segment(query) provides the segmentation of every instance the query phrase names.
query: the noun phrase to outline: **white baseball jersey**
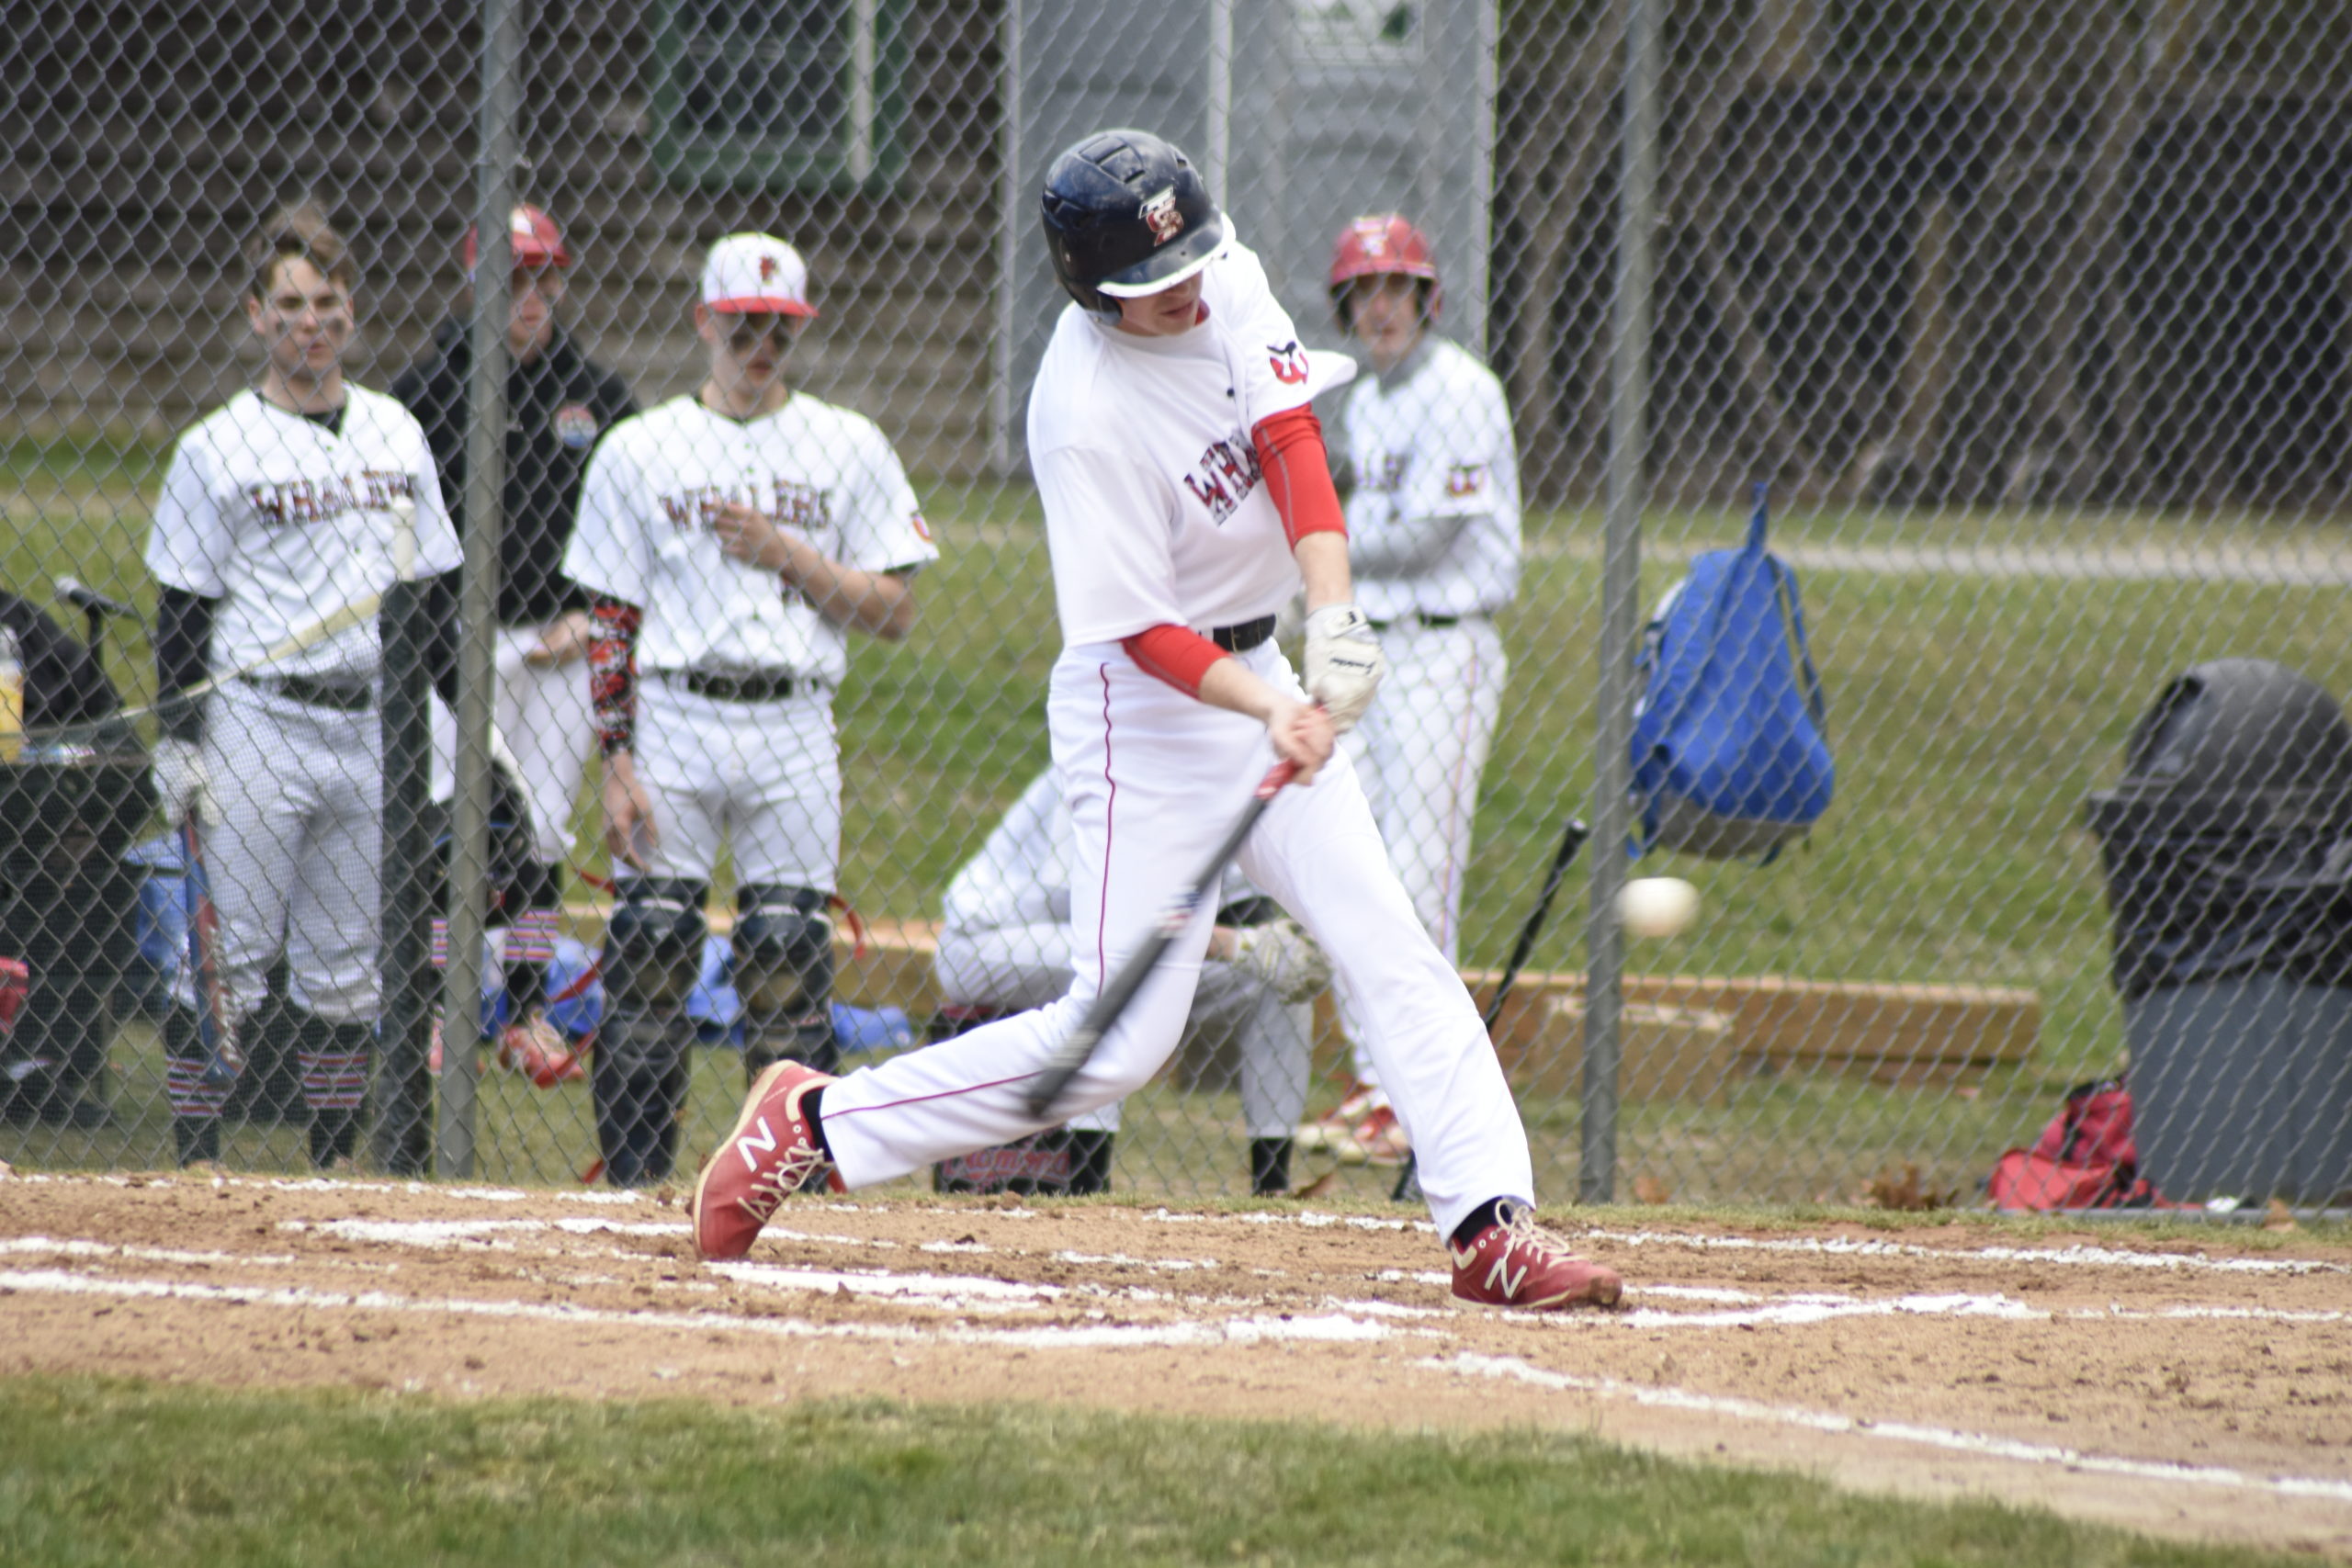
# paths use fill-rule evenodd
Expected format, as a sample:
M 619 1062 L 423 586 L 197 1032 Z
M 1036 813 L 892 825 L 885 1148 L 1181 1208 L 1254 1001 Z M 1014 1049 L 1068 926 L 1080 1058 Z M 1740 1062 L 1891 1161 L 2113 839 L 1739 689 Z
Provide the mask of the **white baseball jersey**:
M 1306 352 L 1271 290 L 1258 258 L 1236 241 L 1202 275 L 1205 318 L 1193 330 L 1168 339 L 1128 334 L 1070 305 L 1057 323 L 1032 394 L 1026 426 L 1031 464 L 1045 507 L 1058 608 L 1067 644 L 1111 642 L 1165 623 L 1205 630 L 1273 615 L 1299 586 L 1281 519 L 1263 484 L 1250 431 L 1268 416 L 1308 403 L 1316 392 L 1347 380 L 1355 366 L 1346 355 Z
M 710 525 L 721 505 L 744 502 L 840 563 L 867 571 L 908 570 L 935 558 L 937 552 L 899 457 L 873 421 L 795 390 L 775 413 L 744 422 L 710 411 L 695 396 L 681 396 L 612 427 L 591 462 L 563 570 L 592 591 L 637 605 L 644 614 L 636 653 L 640 670 L 752 669 L 841 681 L 847 669 L 846 636 L 768 570 L 728 558 Z
M 1521 496 L 1511 423 L 1502 389 L 1492 371 L 1454 344 L 1430 335 L 1402 364 L 1385 375 L 1359 378 L 1345 395 L 1344 447 L 1356 481 L 1345 509 L 1357 604 L 1375 622 L 1412 615 L 1464 615 L 1498 610 L 1515 596 L 1521 564 Z
M 463 556 L 444 506 L 430 450 L 416 419 L 394 399 L 347 384 L 340 432 L 244 391 L 184 433 L 176 446 L 153 517 L 145 561 L 159 583 L 218 601 L 212 649 L 214 669 L 240 668 L 306 626 L 390 584 L 395 581 L 393 500 L 405 496 L 415 503 L 415 575 L 431 576 L 458 568 Z M 377 621 L 373 617 L 269 666 L 273 674 L 373 676 L 381 660 Z

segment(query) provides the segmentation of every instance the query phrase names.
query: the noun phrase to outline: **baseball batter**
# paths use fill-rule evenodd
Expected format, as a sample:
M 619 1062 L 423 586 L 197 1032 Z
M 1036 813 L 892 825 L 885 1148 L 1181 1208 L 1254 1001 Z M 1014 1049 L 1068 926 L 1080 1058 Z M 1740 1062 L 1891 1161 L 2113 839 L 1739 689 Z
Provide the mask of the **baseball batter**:
M 1450 962 L 1458 962 L 1459 914 L 1480 779 L 1492 747 L 1508 666 L 1493 615 L 1515 597 L 1521 557 L 1519 477 L 1510 414 L 1499 381 L 1485 365 L 1432 330 L 1442 303 L 1442 283 L 1426 236 L 1398 214 L 1357 218 L 1337 238 L 1328 280 L 1340 321 L 1363 347 L 1373 373 L 1346 389 L 1342 416 L 1350 560 L 1359 604 L 1379 634 L 1390 672 L 1359 726 L 1345 738 L 1396 870 L 1426 929 Z M 1343 1008 L 1342 1022 L 1353 1047 L 1356 1083 L 1332 1115 L 1299 1130 L 1300 1143 L 1381 1164 L 1401 1163 L 1410 1147 L 1371 1059 L 1363 1020 Z
M 1041 772 L 951 882 L 944 897 L 934 967 L 946 1012 L 967 1025 L 1049 1004 L 1070 991 L 1074 978 L 1071 919 L 1072 822 L 1054 772 Z M 1249 1137 L 1252 1192 L 1266 1196 L 1288 1190 L 1293 1126 L 1305 1105 L 1313 1029 L 1311 999 L 1329 983 L 1329 964 L 1297 927 L 1238 875 L 1228 872 L 1182 1037 L 1182 1045 L 1209 1052 L 1229 1044 L 1239 1060 L 1239 1090 Z M 1071 1192 L 1106 1190 L 1122 1102 L 1114 1101 L 1067 1122 Z
M 395 502 L 413 504 L 413 570 L 423 575 L 454 574 L 462 560 L 422 429 L 400 402 L 347 382 L 342 362 L 354 333 L 353 263 L 342 240 L 312 209 L 278 213 L 250 246 L 244 314 L 266 350 L 262 379 L 181 435 L 156 505 L 145 560 L 160 584 L 155 648 L 166 731 L 155 752 L 156 790 L 168 815 L 199 818 L 219 919 L 226 1024 L 233 1033 L 266 998 L 266 971 L 286 955 L 313 1161 L 322 1166 L 354 1153 L 378 1016 L 382 763 L 375 691 L 381 647 L 373 616 L 174 709 L 167 700 L 220 671 L 238 671 L 331 613 L 391 586 L 398 573 Z M 185 976 L 164 1021 L 168 1088 L 181 1162 L 217 1159 L 223 1089 L 204 1086 L 194 997 Z M 453 575 L 437 585 L 445 619 Z
M 684 1005 L 696 977 L 711 875 L 723 840 L 731 848 L 738 894 L 731 940 L 752 1074 L 784 1057 L 829 1067 L 839 1056 L 831 1025 L 831 898 L 839 858 L 842 777 L 831 700 L 847 670 L 847 632 L 902 638 L 915 617 L 912 573 L 937 555 L 899 459 L 873 422 L 788 387 L 787 353 L 813 311 L 803 258 L 781 239 L 747 232 L 721 238 L 707 254 L 694 319 L 709 363 L 703 387 L 613 427 L 592 458 L 563 570 L 594 595 L 597 629 L 590 660 L 603 749 L 605 837 L 622 875 L 603 956 L 607 1005 L 592 1077 L 607 1177 L 618 1185 L 661 1180 L 672 1168 L 693 1031 Z
M 1279 795 L 1241 852 L 1243 873 L 1296 916 L 1329 955 L 1421 1160 L 1423 1189 L 1452 1258 L 1455 1295 L 1484 1303 L 1543 1308 L 1618 1298 L 1618 1276 L 1577 1258 L 1533 1221 L 1531 1158 L 1514 1102 L 1471 999 L 1398 885 L 1352 766 L 1334 745 L 1372 698 L 1383 668 L 1378 645 L 1352 596 L 1345 535 L 1309 398 L 1340 367 L 1304 351 L 1253 254 L 1234 240 L 1190 161 L 1156 135 L 1123 130 L 1090 136 L 1054 161 L 1043 189 L 1043 227 L 1057 276 L 1074 300 L 1058 320 L 1030 398 L 1028 447 L 1044 508 L 1064 642 L 1047 696 L 1053 753 L 1073 816 L 1073 989 L 1059 1001 L 836 1080 L 788 1062 L 765 1072 L 697 1183 L 693 1208 L 697 1246 L 707 1257 L 741 1257 L 786 1196 L 813 1179 L 857 1188 L 1036 1131 L 1025 1089 L 1173 891 L 1206 857 L 1276 754 L 1296 765 L 1298 784 Z M 1068 1089 L 1063 1114 L 1104 1105 L 1146 1082 L 1179 1041 L 1215 914 L 1202 906 Z M 1271 638 L 1275 612 L 1303 583 L 1307 607 L 1304 691 Z

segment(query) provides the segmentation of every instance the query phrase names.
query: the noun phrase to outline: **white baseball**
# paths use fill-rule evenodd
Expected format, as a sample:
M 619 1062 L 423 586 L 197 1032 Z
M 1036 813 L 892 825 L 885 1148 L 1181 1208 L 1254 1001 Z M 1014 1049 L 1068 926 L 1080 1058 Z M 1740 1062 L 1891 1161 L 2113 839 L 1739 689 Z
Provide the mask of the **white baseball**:
M 1630 880 L 1622 889 L 1617 905 L 1624 930 L 1637 936 L 1656 938 L 1671 937 L 1683 931 L 1694 919 L 1701 904 L 1698 890 L 1688 882 L 1672 876 Z

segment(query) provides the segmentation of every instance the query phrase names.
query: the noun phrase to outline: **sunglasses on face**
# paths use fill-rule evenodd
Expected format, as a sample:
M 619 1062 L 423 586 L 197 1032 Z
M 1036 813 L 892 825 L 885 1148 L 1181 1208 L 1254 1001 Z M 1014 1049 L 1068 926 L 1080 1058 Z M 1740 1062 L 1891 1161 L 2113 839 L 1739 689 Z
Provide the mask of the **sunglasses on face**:
M 778 347 L 789 347 L 792 341 L 791 318 L 781 315 L 745 315 L 735 318 L 727 332 L 725 340 L 730 349 L 739 354 L 749 352 L 764 340 L 773 341 Z

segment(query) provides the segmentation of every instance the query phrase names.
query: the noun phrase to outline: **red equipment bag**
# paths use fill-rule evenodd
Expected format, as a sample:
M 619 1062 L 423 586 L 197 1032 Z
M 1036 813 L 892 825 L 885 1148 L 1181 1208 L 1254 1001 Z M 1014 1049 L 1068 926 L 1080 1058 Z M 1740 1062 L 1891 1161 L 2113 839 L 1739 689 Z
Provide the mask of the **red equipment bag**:
M 2138 1177 L 2136 1145 L 2132 1132 L 2132 1100 L 2122 1080 L 2115 1077 L 2078 1086 L 2068 1091 L 2064 1106 L 2030 1149 L 2011 1149 L 1999 1157 L 1987 1181 L 1987 1191 L 1996 1210 L 2041 1212 L 2075 1209 L 2185 1207 L 2163 1199 L 2151 1183 Z
M 0 1032 L 11 1030 L 28 995 L 30 973 L 25 962 L 11 958 L 0 958 Z

